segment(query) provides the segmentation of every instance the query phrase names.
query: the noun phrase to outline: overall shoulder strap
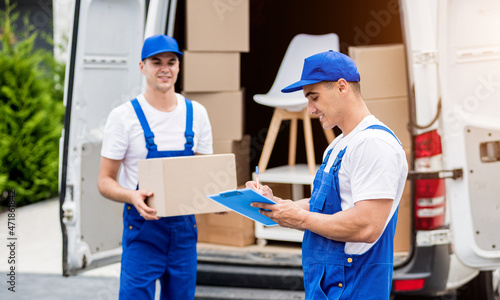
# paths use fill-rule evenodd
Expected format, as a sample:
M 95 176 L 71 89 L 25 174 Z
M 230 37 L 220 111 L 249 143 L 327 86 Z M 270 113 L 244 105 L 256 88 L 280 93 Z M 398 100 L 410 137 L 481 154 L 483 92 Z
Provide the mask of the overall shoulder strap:
M 388 128 L 384 126 L 377 124 L 375 124 L 370 126 L 366 128 L 365 127 L 365 131 L 367 129 L 376 129 L 383 130 L 389 133 L 397 140 L 400 145 L 402 145 L 401 143 L 394 133 Z
M 146 142 L 146 148 L 149 150 L 154 147 L 156 146 L 154 140 L 154 135 L 150 128 L 146 118 L 142 109 L 136 97 L 135 99 L 131 100 L 134 109 L 143 130 Z
M 193 106 L 192 101 L 186 98 L 185 97 L 186 107 L 186 126 L 185 135 L 186 139 L 185 150 L 190 150 L 193 148 L 194 142 L 193 121 Z

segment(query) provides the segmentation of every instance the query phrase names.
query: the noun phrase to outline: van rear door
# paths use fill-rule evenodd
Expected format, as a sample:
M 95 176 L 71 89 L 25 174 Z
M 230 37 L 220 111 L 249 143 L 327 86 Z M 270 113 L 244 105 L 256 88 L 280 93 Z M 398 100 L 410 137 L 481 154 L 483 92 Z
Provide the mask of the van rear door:
M 446 185 L 448 206 L 450 211 L 453 242 L 453 250 L 461 261 L 469 266 L 484 269 L 493 269 L 500 266 L 500 118 L 500 1 L 478 1 L 454 0 L 438 2 L 438 82 L 440 86 L 442 106 L 439 131 L 442 139 L 444 166 L 445 170 L 463 169 L 463 178 L 457 180 L 447 179 Z
M 77 0 L 75 5 L 74 26 L 70 43 L 70 58 L 68 62 L 65 93 L 66 116 L 60 151 L 60 184 L 61 224 L 63 236 L 63 275 L 69 275 L 90 266 L 97 266 L 117 261 L 121 255 L 122 213 L 122 205 L 103 198 L 97 190 L 97 178 L 100 160 L 100 153 L 103 131 L 109 112 L 115 107 L 133 98 L 141 92 L 141 74 L 138 69 L 144 32 L 145 0 L 93 0 L 81 1 Z

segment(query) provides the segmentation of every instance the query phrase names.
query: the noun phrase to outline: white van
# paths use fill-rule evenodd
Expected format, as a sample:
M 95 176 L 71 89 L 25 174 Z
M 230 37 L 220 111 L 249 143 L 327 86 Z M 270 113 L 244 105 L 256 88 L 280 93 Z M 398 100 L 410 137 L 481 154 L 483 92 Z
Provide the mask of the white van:
M 407 248 L 395 254 L 393 291 L 395 295 L 433 296 L 456 292 L 464 299 L 499 299 L 500 235 L 500 1 L 434 0 L 400 0 L 399 13 L 388 15 L 395 18 L 406 49 L 409 93 L 408 111 L 401 112 L 401 118 L 408 118 L 408 130 L 412 138 L 409 181 L 411 192 L 409 214 L 398 217 L 411 220 L 406 236 L 409 241 Z M 132 99 L 141 92 L 143 85 L 138 66 L 143 37 L 159 33 L 183 37 L 176 25 L 182 24 L 184 1 L 136 0 L 76 0 L 74 25 L 70 42 L 70 59 L 67 66 L 65 94 L 66 115 L 60 148 L 60 188 L 61 224 L 63 236 L 63 273 L 67 276 L 89 269 L 119 261 L 121 252 L 122 205 L 103 199 L 96 187 L 103 128 L 108 114 L 114 107 Z M 265 289 L 281 290 L 286 296 L 287 290 L 303 290 L 300 256 L 293 252 L 274 252 L 260 248 L 230 250 L 226 248 L 199 253 L 199 298 L 202 292 L 222 297 L 231 288 L 250 288 L 261 291 L 264 298 L 275 299 Z M 292 22 L 277 13 L 282 5 L 305 17 L 294 21 L 310 29 L 311 23 L 326 24 L 322 14 L 327 10 L 332 19 L 345 18 L 346 11 L 365 17 L 361 24 L 382 30 L 387 26 L 380 9 L 398 9 L 396 0 L 372 1 L 362 4 L 326 2 L 284 1 L 256 1 L 252 1 L 251 29 L 271 18 L 277 22 Z M 276 52 L 275 57 L 282 57 L 284 52 L 268 44 L 268 53 Z M 253 41 L 261 38 L 267 42 L 273 38 L 250 34 Z M 243 0 L 213 0 L 230 5 Z M 353 36 L 340 35 L 341 39 L 353 40 Z M 360 30 L 344 30 L 355 36 Z M 254 121 L 247 109 L 247 122 Z M 321 29 L 335 33 L 336 27 Z M 365 34 L 372 42 L 379 38 Z M 249 55 L 241 61 L 250 64 Z M 267 126 L 269 120 L 264 120 L 260 126 Z M 300 293 L 293 296 L 300 300 Z M 252 101 L 249 94 L 246 101 Z

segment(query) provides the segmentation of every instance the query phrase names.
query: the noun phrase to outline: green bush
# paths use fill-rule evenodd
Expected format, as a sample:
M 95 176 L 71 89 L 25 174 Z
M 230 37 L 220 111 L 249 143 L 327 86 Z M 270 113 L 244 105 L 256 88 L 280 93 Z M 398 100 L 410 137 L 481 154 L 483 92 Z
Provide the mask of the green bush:
M 62 102 L 63 96 L 64 65 L 57 62 L 51 52 L 43 49 L 35 49 L 34 44 L 37 34 L 25 19 L 25 31 L 19 35 L 12 24 L 19 18 L 19 14 L 11 11 L 15 8 L 6 1 L 6 8 L 0 17 L 0 122 L 0 191 L 5 191 L 0 195 L 5 201 L 6 191 L 15 190 L 17 206 L 36 202 L 45 199 L 57 196 L 58 190 L 58 149 L 61 133 L 64 110 Z

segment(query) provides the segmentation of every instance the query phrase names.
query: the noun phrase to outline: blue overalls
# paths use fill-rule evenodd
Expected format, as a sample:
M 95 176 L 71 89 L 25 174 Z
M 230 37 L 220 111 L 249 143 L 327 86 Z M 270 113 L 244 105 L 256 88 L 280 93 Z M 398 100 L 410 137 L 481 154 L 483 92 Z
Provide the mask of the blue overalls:
M 398 211 L 396 210 L 380 238 L 366 253 L 359 255 L 349 255 L 344 252 L 345 242 L 340 242 L 326 238 L 308 230 L 305 231 L 302 247 L 302 258 L 306 299 L 378 299 L 389 299 L 391 289 L 393 269 L 393 243 Z M 314 187 L 310 202 L 310 211 L 326 214 L 334 214 L 342 210 L 339 189 L 339 181 L 338 172 L 347 147 L 339 152 L 329 172 L 325 174 L 324 170 L 333 149 L 329 151 L 314 179 Z M 380 125 L 373 125 L 364 129 L 380 129 L 388 132 L 395 136 L 388 128 Z
M 164 217 L 158 220 L 146 221 L 131 204 L 125 204 L 123 216 L 124 231 L 122 241 L 123 252 L 121 262 L 120 290 L 119 299 L 154 299 L 156 278 L 161 280 L 161 292 L 160 299 L 177 299 L 181 300 L 194 299 L 196 284 L 197 254 L 196 250 L 197 234 L 196 222 L 193 215 L 186 216 Z M 195 155 L 192 149 L 194 143 L 193 120 L 193 108 L 191 100 L 185 99 L 187 109 L 185 137 L 186 141 L 184 150 L 174 151 L 158 151 L 157 146 L 154 141 L 154 135 L 150 128 L 143 112 L 137 99 L 131 101 L 144 133 L 148 153 L 146 159 L 152 158 Z

